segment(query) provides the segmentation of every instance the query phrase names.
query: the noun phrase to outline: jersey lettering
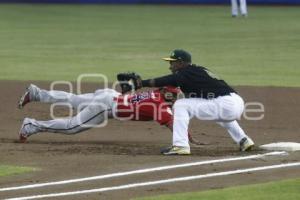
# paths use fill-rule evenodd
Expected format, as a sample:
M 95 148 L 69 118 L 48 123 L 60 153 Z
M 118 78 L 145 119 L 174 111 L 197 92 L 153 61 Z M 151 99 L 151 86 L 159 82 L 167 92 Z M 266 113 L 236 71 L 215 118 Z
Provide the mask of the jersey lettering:
M 151 94 L 148 92 L 144 92 L 136 94 L 132 97 L 131 102 L 132 103 L 137 103 L 143 100 L 151 98 Z

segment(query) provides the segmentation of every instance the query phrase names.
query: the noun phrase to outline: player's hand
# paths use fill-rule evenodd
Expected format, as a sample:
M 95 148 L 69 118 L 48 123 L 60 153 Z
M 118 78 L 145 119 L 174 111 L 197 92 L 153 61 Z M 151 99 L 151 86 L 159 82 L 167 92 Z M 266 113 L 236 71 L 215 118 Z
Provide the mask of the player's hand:
M 133 91 L 141 88 L 142 86 L 142 81 L 141 76 L 134 72 L 128 72 L 126 73 L 121 73 L 117 74 L 117 79 L 120 83 L 121 89 L 122 89 L 122 93 L 125 93 L 133 90 Z

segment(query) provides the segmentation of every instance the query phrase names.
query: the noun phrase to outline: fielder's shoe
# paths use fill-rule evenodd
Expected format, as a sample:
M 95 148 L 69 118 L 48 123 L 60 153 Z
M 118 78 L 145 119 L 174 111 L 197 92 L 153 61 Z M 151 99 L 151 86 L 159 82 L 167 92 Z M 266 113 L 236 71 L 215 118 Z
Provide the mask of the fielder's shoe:
M 240 142 L 239 145 L 240 143 L 240 151 L 249 151 L 254 147 L 254 143 L 251 138 L 244 137 Z
M 39 88 L 36 86 L 32 84 L 30 84 L 29 87 L 27 87 L 25 92 L 21 97 L 18 103 L 19 110 L 20 109 L 21 109 L 27 104 L 32 101 L 36 100 L 36 98 Z
M 165 155 L 188 155 L 192 154 L 190 152 L 190 147 L 182 147 L 176 146 L 172 146 L 161 150 L 161 153 Z
M 25 143 L 26 142 L 28 137 L 31 135 L 33 135 L 29 133 L 28 129 L 30 125 L 31 124 L 29 119 L 27 118 L 25 118 L 22 125 L 20 130 L 19 133 L 19 140 L 21 143 Z

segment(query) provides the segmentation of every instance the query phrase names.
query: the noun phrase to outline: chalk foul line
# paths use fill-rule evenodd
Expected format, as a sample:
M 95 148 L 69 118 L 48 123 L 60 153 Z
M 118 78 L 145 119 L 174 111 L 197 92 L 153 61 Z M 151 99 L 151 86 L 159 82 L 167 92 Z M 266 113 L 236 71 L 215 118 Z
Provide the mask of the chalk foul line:
M 201 161 L 188 163 L 173 165 L 157 167 L 130 171 L 120 172 L 115 173 L 96 176 L 82 178 L 65 180 L 62 181 L 48 182 L 43 183 L 26 185 L 13 187 L 0 188 L 0 192 L 5 191 L 19 190 L 26 189 L 37 188 L 56 185 L 59 185 L 75 183 L 87 181 L 106 179 L 117 177 L 128 176 L 128 175 L 139 174 L 148 173 L 158 171 L 169 170 L 179 168 L 189 167 L 196 166 L 211 164 L 221 163 L 235 161 L 245 160 L 252 159 L 256 159 L 264 157 L 269 156 L 288 155 L 285 151 L 274 151 L 276 152 L 271 152 L 263 154 L 258 154 L 254 155 L 237 157 L 220 159 L 214 160 Z
M 7 200 L 24 200 L 37 199 L 53 197 L 57 197 L 75 195 L 83 194 L 100 192 L 104 192 L 118 190 L 147 186 L 156 185 L 160 185 L 164 184 L 171 183 L 186 181 L 200 179 L 230 175 L 247 173 L 252 172 L 267 170 L 283 168 L 300 166 L 300 162 L 294 162 L 296 163 L 291 163 L 275 165 L 258 167 L 253 168 L 241 169 L 230 171 L 211 173 L 200 175 L 181 177 L 163 180 L 152 181 L 148 182 L 136 183 L 111 187 L 107 187 L 87 190 L 74 191 L 72 192 L 55 193 L 40 195 L 21 197 L 6 199 Z

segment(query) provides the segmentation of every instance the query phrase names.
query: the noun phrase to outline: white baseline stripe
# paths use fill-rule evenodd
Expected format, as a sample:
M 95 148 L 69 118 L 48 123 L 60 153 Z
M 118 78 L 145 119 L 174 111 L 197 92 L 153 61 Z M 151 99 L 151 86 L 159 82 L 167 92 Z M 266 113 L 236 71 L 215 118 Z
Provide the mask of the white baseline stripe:
M 175 165 L 164 166 L 160 167 L 142 169 L 138 170 L 122 172 L 115 173 L 103 175 L 89 177 L 74 179 L 52 182 L 48 182 L 44 183 L 27 185 L 19 186 L 14 187 L 0 188 L 0 192 L 3 191 L 8 191 L 26 189 L 43 187 L 48 186 L 67 184 L 80 182 L 96 180 L 105 179 L 130 175 L 135 174 L 149 173 L 150 172 L 168 170 L 177 168 L 181 168 L 195 166 L 210 164 L 217 163 L 221 163 L 225 162 L 236 161 L 261 158 L 266 156 L 287 155 L 288 155 L 288 153 L 284 151 L 274 151 L 276 152 L 246 156 L 231 158 L 220 159 L 214 160 L 201 161 L 197 162 L 187 163 Z
M 21 197 L 6 199 L 7 200 L 24 200 L 37 199 L 53 197 L 57 197 L 74 195 L 92 193 L 109 191 L 126 189 L 140 187 L 144 186 L 159 185 L 163 184 L 179 182 L 206 178 L 222 176 L 237 174 L 247 173 L 251 172 L 282 168 L 300 166 L 300 161 L 295 163 L 281 164 L 277 165 L 265 166 L 252 168 L 233 170 L 235 171 L 228 171 L 215 173 L 211 173 L 202 175 L 190 176 L 174 178 L 170 179 L 153 181 L 149 182 L 136 183 L 130 184 L 111 187 L 99 188 L 95 189 L 85 190 L 70 192 L 58 193 L 54 193 L 42 195 L 29 196 L 25 197 Z

